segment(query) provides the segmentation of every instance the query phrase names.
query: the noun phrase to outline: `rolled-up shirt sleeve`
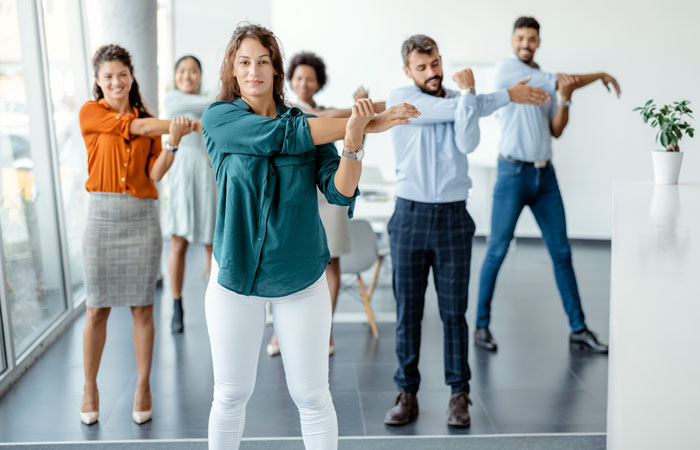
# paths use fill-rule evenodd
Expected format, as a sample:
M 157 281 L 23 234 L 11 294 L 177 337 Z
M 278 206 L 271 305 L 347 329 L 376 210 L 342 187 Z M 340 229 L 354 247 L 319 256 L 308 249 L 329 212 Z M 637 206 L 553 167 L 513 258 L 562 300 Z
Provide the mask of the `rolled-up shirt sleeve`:
M 291 108 L 280 116 L 272 118 L 259 115 L 254 113 L 247 108 L 239 106 L 238 101 L 233 103 L 229 102 L 218 102 L 211 105 L 204 113 L 202 117 L 202 126 L 208 150 L 210 147 L 209 142 L 213 143 L 213 148 L 224 153 L 244 154 L 260 156 L 272 156 L 277 154 L 296 155 L 312 150 L 314 146 L 306 118 L 299 108 Z
M 100 133 L 118 135 L 127 140 L 130 140 L 130 124 L 137 117 L 132 114 L 120 114 L 114 111 L 109 110 L 96 101 L 89 101 L 82 106 L 79 113 L 79 120 L 81 129 L 81 133 L 85 136 L 96 133 Z
M 348 206 L 348 217 L 352 218 L 354 211 L 355 198 L 360 195 L 360 191 L 357 187 L 352 197 L 346 197 L 338 191 L 335 185 L 334 178 L 340 162 L 340 158 L 334 145 L 332 144 L 324 144 L 316 147 L 316 162 L 317 170 L 316 181 L 317 185 L 328 201 L 329 203 L 344 206 Z

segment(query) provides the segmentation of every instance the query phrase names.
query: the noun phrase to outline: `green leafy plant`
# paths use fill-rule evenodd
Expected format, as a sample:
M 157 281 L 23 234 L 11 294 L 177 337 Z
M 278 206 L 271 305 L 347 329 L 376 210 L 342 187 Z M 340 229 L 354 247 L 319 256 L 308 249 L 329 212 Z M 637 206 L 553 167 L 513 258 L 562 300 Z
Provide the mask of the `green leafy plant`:
M 652 128 L 660 127 L 656 137 L 656 142 L 660 142 L 666 151 L 679 152 L 679 141 L 683 138 L 683 133 L 687 134 L 690 138 L 694 137 L 695 130 L 688 122 L 683 120 L 683 115 L 693 119 L 692 115 L 693 111 L 688 107 L 690 101 L 686 100 L 679 102 L 674 102 L 670 105 L 665 105 L 659 109 L 654 103 L 652 98 L 646 102 L 644 106 L 635 108 L 633 111 L 639 111 L 645 124 L 650 122 Z

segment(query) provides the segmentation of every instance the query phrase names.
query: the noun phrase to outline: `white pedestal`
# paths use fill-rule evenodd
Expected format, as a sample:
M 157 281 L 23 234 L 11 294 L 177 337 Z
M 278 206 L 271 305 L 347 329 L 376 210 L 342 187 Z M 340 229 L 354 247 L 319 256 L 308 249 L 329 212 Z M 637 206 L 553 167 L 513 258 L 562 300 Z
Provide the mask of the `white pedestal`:
M 700 450 L 700 183 L 671 186 L 655 186 L 651 183 L 619 182 L 614 187 L 613 211 L 608 412 L 607 450 Z

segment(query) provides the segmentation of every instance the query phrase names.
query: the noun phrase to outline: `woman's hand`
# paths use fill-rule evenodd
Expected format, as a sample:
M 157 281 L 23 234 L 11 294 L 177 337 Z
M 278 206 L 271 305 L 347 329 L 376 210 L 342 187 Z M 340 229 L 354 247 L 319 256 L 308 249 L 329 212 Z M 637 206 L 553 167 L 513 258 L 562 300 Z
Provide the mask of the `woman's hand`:
M 353 99 L 355 102 L 360 99 L 363 98 L 369 98 L 369 94 L 367 89 L 363 86 L 359 86 L 353 94 Z
M 420 116 L 420 113 L 415 106 L 405 103 L 393 106 L 382 113 L 375 116 L 375 118 L 368 123 L 364 133 L 379 133 L 387 130 L 397 125 L 410 123 L 410 119 Z
M 170 124 L 169 131 L 170 136 L 169 139 L 169 144 L 176 147 L 179 143 L 182 137 L 192 131 L 192 124 L 189 118 L 183 117 L 177 117 L 172 119 Z
M 352 112 L 346 126 L 345 143 L 350 146 L 357 147 L 361 146 L 363 139 L 365 130 L 369 122 L 375 117 L 373 105 L 371 99 L 365 98 L 356 100 L 358 101 L 352 107 Z

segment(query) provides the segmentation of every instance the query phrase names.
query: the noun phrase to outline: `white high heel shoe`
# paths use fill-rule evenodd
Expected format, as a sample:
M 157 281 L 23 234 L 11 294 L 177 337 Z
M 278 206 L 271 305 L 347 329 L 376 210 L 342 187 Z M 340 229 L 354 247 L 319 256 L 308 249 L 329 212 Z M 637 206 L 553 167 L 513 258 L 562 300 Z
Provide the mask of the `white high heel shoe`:
M 93 412 L 82 412 L 81 410 L 80 415 L 81 422 L 87 425 L 90 425 L 98 421 L 99 415 L 99 411 Z
M 132 413 L 132 419 L 139 425 L 149 421 L 152 419 L 152 409 L 145 411 L 139 411 L 133 410 Z
M 280 355 L 280 350 L 279 345 L 270 343 L 268 343 L 266 349 L 268 355 L 272 357 L 279 355 Z

